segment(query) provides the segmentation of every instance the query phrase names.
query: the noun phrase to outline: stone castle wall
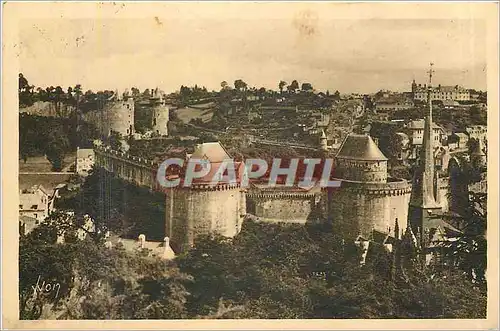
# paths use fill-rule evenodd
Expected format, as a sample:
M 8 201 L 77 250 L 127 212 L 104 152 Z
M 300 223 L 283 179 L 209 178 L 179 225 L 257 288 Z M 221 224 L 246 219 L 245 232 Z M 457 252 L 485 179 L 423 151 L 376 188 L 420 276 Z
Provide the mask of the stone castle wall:
M 295 193 L 276 193 L 272 194 L 268 193 L 249 193 L 247 196 L 247 211 L 265 221 L 299 223 L 304 224 L 309 220 L 316 218 L 317 201 L 320 196 L 315 194 Z
M 95 148 L 96 165 L 104 169 L 109 172 L 113 173 L 120 178 L 134 184 L 152 189 L 154 189 L 158 186 L 156 180 L 156 173 L 158 166 L 147 160 L 137 157 L 131 157 L 123 153 L 118 152 L 108 149 Z
M 239 233 L 245 215 L 247 211 L 264 220 L 272 221 L 304 223 L 326 218 L 333 224 L 333 231 L 337 231 L 348 238 L 354 238 L 360 234 L 368 237 L 373 229 L 381 232 L 394 231 L 396 218 L 400 229 L 407 228 L 408 208 L 411 190 L 411 185 L 405 180 L 383 183 L 366 183 L 342 180 L 341 188 L 302 192 L 289 192 L 277 190 L 273 192 L 254 190 L 248 192 L 237 186 L 218 186 L 214 188 L 207 186 L 198 186 L 187 188 L 164 189 L 158 186 L 156 179 L 156 171 L 158 166 L 146 160 L 100 148 L 96 148 L 96 164 L 132 183 L 165 193 L 165 235 L 170 237 L 174 250 L 181 251 L 192 245 L 196 235 L 215 232 L 225 236 L 232 237 Z
M 360 234 L 368 238 L 373 229 L 382 232 L 386 232 L 390 229 L 391 234 L 393 234 L 396 218 L 400 229 L 405 229 L 407 225 L 408 212 L 408 208 L 411 191 L 411 185 L 405 181 L 374 184 L 342 181 L 341 188 L 328 190 L 326 199 L 329 222 L 333 224 L 333 231 L 339 233 L 347 238 L 355 238 Z

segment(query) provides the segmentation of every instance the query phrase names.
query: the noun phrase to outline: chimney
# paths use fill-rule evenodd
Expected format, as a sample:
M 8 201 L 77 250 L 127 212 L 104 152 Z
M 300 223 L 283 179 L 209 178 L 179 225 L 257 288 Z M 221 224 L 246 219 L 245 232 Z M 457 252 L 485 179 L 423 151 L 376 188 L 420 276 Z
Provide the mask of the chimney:
M 141 246 L 140 248 L 142 249 L 146 246 L 145 245 L 146 238 L 144 234 L 140 234 L 138 238 L 139 241 Z

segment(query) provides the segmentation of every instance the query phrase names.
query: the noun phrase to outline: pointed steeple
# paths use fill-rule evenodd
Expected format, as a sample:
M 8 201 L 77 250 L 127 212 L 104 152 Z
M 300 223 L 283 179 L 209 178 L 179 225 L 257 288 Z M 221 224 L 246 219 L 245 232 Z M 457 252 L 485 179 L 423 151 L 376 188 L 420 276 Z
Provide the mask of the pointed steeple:
M 423 139 L 420 160 L 418 167 L 415 172 L 410 202 L 409 219 L 412 230 L 417 236 L 422 237 L 422 231 L 430 225 L 433 218 L 441 213 L 442 209 L 441 205 L 436 198 L 438 194 L 438 181 L 436 176 L 434 155 L 432 109 L 432 76 L 434 72 L 432 68 L 433 64 L 431 62 L 431 67 L 429 71 L 429 83 L 427 87 L 427 101 L 428 105 L 426 109 Z
M 432 109 L 432 77 L 433 71 L 431 62 L 431 67 L 429 71 L 429 80 L 427 101 L 428 103 L 425 116 L 423 140 L 419 165 L 414 177 L 414 188 L 412 194 L 412 205 L 424 209 L 433 209 L 438 207 L 436 200 L 434 156 Z
M 434 172 L 435 174 L 433 151 L 434 153 L 432 122 L 432 80 L 433 68 L 432 70 L 433 63 L 431 63 L 429 73 L 428 98 L 428 103 L 427 112 L 425 118 L 423 141 L 421 161 L 422 187 L 422 207 L 434 207 L 437 205 L 434 193 Z

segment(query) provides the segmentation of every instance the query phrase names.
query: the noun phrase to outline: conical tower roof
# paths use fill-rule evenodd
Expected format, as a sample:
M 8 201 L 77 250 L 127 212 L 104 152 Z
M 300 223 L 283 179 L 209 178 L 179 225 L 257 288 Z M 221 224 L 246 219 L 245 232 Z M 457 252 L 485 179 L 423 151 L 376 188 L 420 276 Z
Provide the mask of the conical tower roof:
M 367 135 L 349 134 L 346 138 L 342 144 L 338 153 L 336 156 L 337 158 L 354 160 L 367 161 L 386 161 L 388 160 L 380 150 L 371 137 Z

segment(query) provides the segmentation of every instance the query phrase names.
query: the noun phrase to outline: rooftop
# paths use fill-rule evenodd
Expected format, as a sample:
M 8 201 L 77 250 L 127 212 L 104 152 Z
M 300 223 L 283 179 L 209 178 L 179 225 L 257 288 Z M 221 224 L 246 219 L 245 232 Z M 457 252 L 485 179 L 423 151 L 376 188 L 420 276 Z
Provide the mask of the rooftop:
M 89 158 L 89 156 L 94 156 L 94 150 L 92 149 L 82 149 L 78 148 L 77 151 L 77 158 Z
M 351 134 L 346 137 L 346 138 L 342 144 L 336 158 L 356 160 L 388 161 L 388 160 L 383 154 L 370 136 L 367 135 Z
M 417 120 L 413 120 L 409 122 L 407 127 L 410 129 L 424 129 L 425 121 L 424 119 L 421 119 Z M 434 122 L 432 124 L 433 128 L 438 129 L 442 129 L 441 126 L 440 126 Z
M 211 142 L 207 143 L 200 144 L 196 146 L 191 158 L 198 159 L 206 159 L 213 163 L 218 163 L 222 162 L 231 158 L 224 147 L 218 142 Z
M 64 183 L 68 181 L 72 174 L 70 173 L 42 173 L 44 174 L 36 173 L 23 173 L 19 175 L 19 190 L 29 189 L 36 185 L 43 186 L 47 193 L 52 193 L 59 184 Z

